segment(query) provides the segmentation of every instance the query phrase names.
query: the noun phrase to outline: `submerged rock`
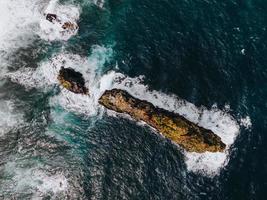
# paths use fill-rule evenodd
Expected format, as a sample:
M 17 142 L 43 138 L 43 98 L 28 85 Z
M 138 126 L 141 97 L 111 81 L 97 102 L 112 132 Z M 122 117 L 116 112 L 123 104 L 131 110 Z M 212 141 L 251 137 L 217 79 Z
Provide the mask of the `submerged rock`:
M 213 152 L 221 152 L 225 149 L 226 145 L 222 142 L 220 137 L 215 134 L 210 130 L 201 127 L 191 122 L 178 114 L 170 112 L 166 110 L 156 107 L 152 104 L 146 101 L 135 98 L 125 91 L 117 89 L 106 90 L 99 100 L 99 103 L 109 109 L 116 111 L 116 112 L 129 114 L 130 116 L 136 120 L 141 120 L 145 122 L 149 125 L 153 127 L 157 130 L 163 135 L 167 138 L 183 147 L 186 150 L 190 152 L 198 152 L 200 153 L 208 151 Z
M 85 86 L 85 81 L 81 73 L 80 72 L 76 72 L 74 69 L 70 68 L 66 68 L 62 67 L 59 72 L 58 79 L 61 85 L 65 88 L 74 93 L 79 94 L 89 94 L 88 90 Z

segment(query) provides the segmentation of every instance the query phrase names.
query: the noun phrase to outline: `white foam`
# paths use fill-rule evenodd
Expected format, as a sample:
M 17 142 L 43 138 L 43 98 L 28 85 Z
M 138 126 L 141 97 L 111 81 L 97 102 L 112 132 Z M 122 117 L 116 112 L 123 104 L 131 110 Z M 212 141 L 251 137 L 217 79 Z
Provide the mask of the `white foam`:
M 0 137 L 12 129 L 22 124 L 23 120 L 23 114 L 17 114 L 19 113 L 14 111 L 14 105 L 12 101 L 0 101 Z
M 40 16 L 39 12 L 39 8 L 38 4 L 40 4 L 40 0 L 39 1 L 29 0 L 20 1 L 14 0 L 0 0 L 0 30 L 1 28 L 0 35 L 0 50 L 6 50 L 12 47 L 25 46 L 25 43 L 27 43 L 27 39 L 24 37 L 29 37 L 33 34 L 32 25 L 38 22 L 38 17 Z
M 40 19 L 40 28 L 39 34 L 42 39 L 50 41 L 57 40 L 67 40 L 78 32 L 78 29 L 73 30 L 63 29 L 62 26 L 65 22 L 70 22 L 78 27 L 77 22 L 79 18 L 80 13 L 79 12 L 79 8 L 73 5 L 61 5 L 58 0 L 51 0 L 48 5 L 43 14 L 43 15 Z M 60 20 L 60 22 L 55 21 L 54 23 L 51 22 L 47 20 L 45 15 L 49 13 L 50 14 L 56 14 L 57 16 Z
M 8 55 L 13 52 L 17 49 L 21 47 L 26 47 L 32 41 L 35 39 L 35 33 L 38 29 L 38 21 L 40 17 L 40 8 L 41 10 L 43 0 L 0 0 L 0 44 L 0 77 L 7 71 L 7 66 L 9 62 L 9 58 Z
M 51 12 L 54 10 L 56 14 L 62 18 L 62 21 L 70 21 L 75 23 L 79 17 L 79 8 L 72 5 L 60 5 L 54 0 L 50 1 L 44 0 L 1 0 L 0 3 L 0 52 L 1 66 L 4 66 L 3 59 L 5 57 L 11 52 L 21 47 L 25 47 L 37 37 L 36 32 L 43 38 L 49 40 L 59 39 L 66 40 L 73 35 L 77 33 L 77 30 L 73 32 L 64 30 L 51 23 L 46 20 L 44 14 L 46 9 Z M 51 35 L 47 35 L 47 33 L 51 33 Z
M 240 123 L 244 128 L 245 126 L 245 129 L 249 130 L 251 128 L 252 124 L 251 120 L 249 116 L 247 116 L 245 117 L 240 119 Z
M 186 162 L 188 170 L 195 172 L 199 172 L 210 176 L 218 174 L 223 166 L 227 164 L 228 160 L 227 157 L 229 153 L 229 148 L 233 143 L 239 131 L 239 126 L 235 119 L 228 113 L 229 108 L 228 104 L 224 110 L 219 110 L 216 105 L 209 109 L 203 107 L 199 108 L 189 102 L 180 99 L 174 95 L 170 95 L 157 91 L 153 91 L 149 90 L 148 86 L 144 85 L 143 82 L 144 77 L 142 76 L 135 78 L 130 78 L 118 73 L 110 72 L 110 73 L 102 77 L 101 82 L 102 87 L 101 92 L 105 89 L 118 88 L 126 90 L 132 95 L 140 99 L 146 100 L 153 103 L 154 105 L 179 114 L 207 129 L 211 129 L 214 133 L 221 137 L 222 141 L 227 145 L 225 152 L 221 153 L 212 153 L 208 152 L 204 153 L 193 153 L 185 152 Z
M 41 180 L 42 183 L 38 185 L 37 186 L 38 191 L 45 193 L 49 191 L 51 191 L 54 193 L 60 192 L 62 191 L 66 191 L 68 187 L 68 182 L 66 178 L 63 173 L 59 173 L 54 175 L 47 175 L 45 172 L 36 170 L 33 174 L 34 178 Z
M 64 30 L 61 25 L 51 23 L 45 19 L 44 12 L 54 12 L 61 18 L 64 23 L 69 21 L 75 24 L 79 18 L 79 8 L 72 5 L 60 5 L 57 0 L 48 1 L 46 0 L 0 0 L 0 60 L 0 79 L 7 71 L 7 67 L 10 61 L 9 55 L 14 52 L 21 47 L 26 47 L 30 44 L 36 39 L 38 34 L 42 38 L 48 40 L 67 40 L 72 36 L 76 34 L 78 29 L 72 31 L 68 30 Z
M 65 66 L 70 67 L 82 73 L 86 81 L 86 85 L 89 89 L 89 96 L 85 95 L 74 94 L 62 88 L 62 92 L 58 95 L 52 98 L 50 102 L 54 105 L 58 104 L 69 110 L 76 112 L 85 114 L 89 116 L 93 116 L 98 114 L 99 110 L 98 100 L 101 94 L 99 88 L 101 88 L 99 79 L 101 76 L 101 70 L 103 66 L 110 58 L 112 54 L 112 49 L 96 45 L 92 47 L 92 52 L 88 59 L 82 58 L 76 55 L 75 58 L 70 55 L 66 56 L 64 53 L 65 61 L 64 59 Z M 72 60 L 67 58 L 72 57 Z
M 68 180 L 65 176 L 62 171 L 49 172 L 47 169 L 43 169 L 42 167 L 37 165 L 31 167 L 27 166 L 27 168 L 21 166 L 14 162 L 10 162 L 5 165 L 4 171 L 10 178 L 5 180 L 5 187 L 9 187 L 3 190 L 7 190 L 12 188 L 11 193 L 19 192 L 23 192 L 25 189 L 30 192 L 29 187 L 33 193 L 35 199 L 41 199 L 41 197 L 51 191 L 55 195 L 58 193 L 62 193 L 66 192 L 69 188 Z
M 239 126 L 235 119 L 228 113 L 229 105 L 226 105 L 224 110 L 220 110 L 215 105 L 210 109 L 203 107 L 199 108 L 188 102 L 180 99 L 174 95 L 170 95 L 157 91 L 153 91 L 149 90 L 149 87 L 143 84 L 144 76 L 133 78 L 126 77 L 123 74 L 112 71 L 98 78 L 95 82 L 98 87 L 94 87 L 93 93 L 94 97 L 94 102 L 90 104 L 85 102 L 81 105 L 77 105 L 81 112 L 84 108 L 95 111 L 101 108 L 97 103 L 97 100 L 106 89 L 119 88 L 127 91 L 132 95 L 140 99 L 147 100 L 157 106 L 177 113 L 196 123 L 205 128 L 211 129 L 214 133 L 221 137 L 223 142 L 227 145 L 226 151 L 222 153 L 212 153 L 208 152 L 204 153 L 191 153 L 185 152 L 186 162 L 189 171 L 200 172 L 210 176 L 218 174 L 221 168 L 227 164 L 228 160 L 229 148 L 233 143 L 239 131 Z M 111 111 L 107 113 L 114 115 Z M 70 105 L 76 104 L 73 101 Z M 65 97 L 60 99 L 66 99 Z
M 97 6 L 101 8 L 103 8 L 105 3 L 105 1 L 103 0 L 93 0 L 93 3 Z
M 229 148 L 234 142 L 235 138 L 239 132 L 239 125 L 233 117 L 229 114 L 230 106 L 227 104 L 223 110 L 218 109 L 216 105 L 209 109 L 202 107 L 199 108 L 189 102 L 180 99 L 176 96 L 171 94 L 167 94 L 154 90 L 150 90 L 148 86 L 143 83 L 144 76 L 133 78 L 128 77 L 122 74 L 111 71 L 101 76 L 104 63 L 109 59 L 112 54 L 110 49 L 98 46 L 94 46 L 92 53 L 88 59 L 83 58 L 77 55 L 73 55 L 64 53 L 56 56 L 49 61 L 40 64 L 38 68 L 28 80 L 33 87 L 39 86 L 43 87 L 48 85 L 52 85 L 57 83 L 56 77 L 61 66 L 67 67 L 71 67 L 82 73 L 86 81 L 86 86 L 89 88 L 90 96 L 74 94 L 64 89 L 60 94 L 51 98 L 50 105 L 56 105 L 58 104 L 71 111 L 82 113 L 88 115 L 96 115 L 104 109 L 98 103 L 98 99 L 105 90 L 115 88 L 126 90 L 132 95 L 138 98 L 151 102 L 156 106 L 175 112 L 181 115 L 205 128 L 211 129 L 215 134 L 219 135 L 227 146 L 226 152 L 220 153 L 191 153 L 185 152 L 186 163 L 189 171 L 200 172 L 209 175 L 215 175 L 219 173 L 221 167 L 227 164 L 228 160 Z M 22 84 L 27 82 L 24 78 Z M 14 76 L 19 79 L 18 77 L 19 73 Z
M 101 75 L 101 70 L 105 62 L 108 61 L 112 53 L 111 49 L 96 45 L 92 47 L 91 55 L 87 58 L 82 57 L 78 55 L 63 53 L 55 56 L 50 60 L 42 62 L 36 70 L 32 69 L 24 69 L 9 73 L 7 75 L 11 80 L 25 86 L 27 89 L 34 88 L 39 88 L 50 89 L 56 85 L 58 85 L 57 77 L 60 69 L 63 65 L 66 68 L 71 68 L 82 73 L 85 80 L 85 84 L 89 89 L 90 96 L 84 95 L 74 94 L 63 88 L 62 89 L 60 94 L 51 98 L 50 105 L 54 105 L 58 104 L 71 111 L 82 113 L 88 115 L 97 115 L 99 107 L 97 102 L 100 94 L 99 89 L 99 79 Z M 105 88 L 101 89 L 104 90 Z

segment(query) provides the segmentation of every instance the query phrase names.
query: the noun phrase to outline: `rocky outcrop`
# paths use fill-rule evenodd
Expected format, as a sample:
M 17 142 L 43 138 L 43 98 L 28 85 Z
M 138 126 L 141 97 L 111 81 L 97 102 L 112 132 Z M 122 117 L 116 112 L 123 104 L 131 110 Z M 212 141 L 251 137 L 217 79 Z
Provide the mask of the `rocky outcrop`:
M 74 31 L 74 30 L 78 29 L 78 26 L 74 23 L 69 22 L 65 22 L 62 26 L 63 29 L 66 30 Z
M 201 127 L 191 122 L 183 117 L 179 115 L 154 106 L 154 105 L 146 101 L 135 98 L 125 91 L 117 89 L 113 89 L 111 90 L 105 91 L 99 100 L 99 103 L 109 109 L 121 113 L 125 113 L 130 115 L 133 119 L 137 120 L 141 120 L 145 122 L 149 125 L 153 127 L 162 134 L 162 135 L 181 146 L 186 150 L 190 152 L 198 152 L 200 153 L 208 151 L 211 152 L 221 152 L 225 149 L 226 145 L 221 141 L 220 137 L 215 134 L 210 130 Z
M 80 72 L 76 72 L 74 69 L 70 68 L 66 68 L 62 67 L 59 72 L 58 79 L 58 80 L 63 87 L 74 93 L 79 94 L 89 94 L 88 88 L 85 87 L 85 81 L 81 73 Z
M 61 25 L 62 25 L 61 28 L 68 31 L 74 31 L 78 29 L 78 25 L 76 23 L 68 21 L 64 22 L 62 22 L 62 20 L 55 14 L 50 13 L 46 14 L 46 20 L 47 20 L 52 23 L 54 24 L 57 23 Z
M 58 18 L 56 14 L 53 14 L 49 13 L 47 14 L 46 15 L 46 20 L 51 21 L 49 22 L 54 23 L 56 21 L 58 21 Z

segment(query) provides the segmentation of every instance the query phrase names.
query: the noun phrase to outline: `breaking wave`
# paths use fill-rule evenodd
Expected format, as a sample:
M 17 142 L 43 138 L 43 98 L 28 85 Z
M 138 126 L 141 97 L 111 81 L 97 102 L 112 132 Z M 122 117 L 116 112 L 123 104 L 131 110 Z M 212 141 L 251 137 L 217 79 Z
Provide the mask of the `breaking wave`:
M 7 71 L 7 67 L 10 61 L 9 55 L 14 52 L 18 49 L 22 47 L 27 47 L 35 38 L 35 33 L 38 29 L 38 21 L 40 17 L 40 12 L 42 5 L 43 0 L 26 0 L 22 1 L 10 0 L 1 0 L 0 3 L 0 48 L 0 78 L 2 78 L 3 74 Z
M 0 137 L 14 128 L 16 128 L 23 123 L 23 115 L 18 113 L 19 112 L 15 112 L 14 108 L 14 104 L 12 101 L 8 100 L 9 101 L 2 101 L 4 100 L 0 101 Z
M 185 161 L 189 170 L 198 173 L 203 173 L 211 176 L 218 174 L 221 168 L 228 163 L 229 148 L 233 143 L 241 128 L 239 127 L 249 123 L 249 117 L 246 117 L 240 125 L 229 113 L 230 108 L 227 104 L 222 111 L 215 105 L 210 109 L 203 107 L 197 107 L 191 103 L 180 99 L 176 95 L 167 94 L 153 90 L 143 83 L 145 78 L 144 76 L 133 78 L 128 77 L 120 73 L 113 71 L 103 74 L 99 71 L 110 58 L 112 54 L 112 49 L 99 46 L 94 46 L 91 54 L 88 59 L 77 55 L 64 53 L 54 56 L 51 60 L 41 63 L 39 67 L 34 71 L 28 70 L 16 72 L 8 75 L 12 80 L 20 83 L 27 87 L 31 87 L 48 88 L 57 85 L 57 75 L 61 66 L 67 67 L 71 67 L 82 73 L 85 78 L 86 85 L 89 89 L 90 96 L 74 94 L 63 88 L 59 94 L 54 96 L 50 99 L 50 104 L 54 106 L 59 105 L 70 111 L 81 113 L 90 116 L 94 116 L 105 111 L 98 103 L 98 99 L 105 90 L 115 88 L 126 90 L 132 95 L 140 99 L 147 100 L 157 106 L 179 114 L 205 128 L 210 129 L 216 134 L 221 137 L 223 142 L 228 146 L 224 153 L 191 153 L 185 152 Z M 107 113 L 112 115 L 112 112 Z
M 93 0 L 93 3 L 100 8 L 103 8 L 105 3 L 105 1 L 103 0 Z
M 47 12 L 54 12 L 63 19 L 62 21 L 72 22 L 76 23 L 79 18 L 79 8 L 72 5 L 63 5 L 59 4 L 57 0 L 48 1 L 46 0 L 25 0 L 21 1 L 11 0 L 1 0 L 0 3 L 0 49 L 0 78 L 8 71 L 7 68 L 13 58 L 9 56 L 15 53 L 15 51 L 22 47 L 25 48 L 34 42 L 39 37 L 46 40 L 66 40 L 77 33 L 77 30 L 71 31 L 64 30 L 56 24 L 53 24 L 46 20 L 44 14 Z
M 40 29 L 39 34 L 42 39 L 50 41 L 57 40 L 67 40 L 78 32 L 78 29 L 70 30 L 64 30 L 62 26 L 64 22 L 69 22 L 75 24 L 76 27 L 77 25 L 76 21 L 77 22 L 79 18 L 80 13 L 79 12 L 79 8 L 73 5 L 65 5 L 59 4 L 59 0 L 51 0 L 44 11 L 43 15 L 40 20 Z M 57 15 L 59 21 L 56 20 L 54 23 L 49 22 L 51 21 L 46 20 L 46 14 L 53 14 Z

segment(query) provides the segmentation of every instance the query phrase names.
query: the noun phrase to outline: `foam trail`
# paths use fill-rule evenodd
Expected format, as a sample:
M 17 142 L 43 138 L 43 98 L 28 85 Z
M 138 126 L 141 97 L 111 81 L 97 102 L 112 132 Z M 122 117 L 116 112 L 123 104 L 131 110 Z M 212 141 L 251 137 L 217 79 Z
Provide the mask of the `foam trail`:
M 105 3 L 105 1 L 103 0 L 93 0 L 93 3 L 97 6 L 101 8 L 103 8 Z
M 36 165 L 29 168 L 24 168 L 23 165 L 21 166 L 14 162 L 8 162 L 4 168 L 4 173 L 9 175 L 9 179 L 4 180 L 5 182 L 4 186 L 8 188 L 1 188 L 5 191 L 9 191 L 12 187 L 12 194 L 15 190 L 17 194 L 25 191 L 25 189 L 33 191 L 33 199 L 42 199 L 41 197 L 46 194 L 52 192 L 55 196 L 60 193 L 65 193 L 69 188 L 68 180 L 67 179 L 62 171 L 54 170 L 51 169 L 50 171 L 44 168 L 40 165 Z
M 59 0 L 51 0 L 47 6 L 46 11 L 46 13 L 55 13 L 56 10 L 55 9 L 57 5 L 58 1 Z
M 98 113 L 99 107 L 97 102 L 100 94 L 99 89 L 101 70 L 105 62 L 109 60 L 112 54 L 112 49 L 96 45 L 92 47 L 92 52 L 88 59 L 80 56 L 66 53 L 62 53 L 55 56 L 50 60 L 42 62 L 36 70 L 27 68 L 19 70 L 15 72 L 8 73 L 7 76 L 14 82 L 24 85 L 26 89 L 37 88 L 44 88 L 45 90 L 49 90 L 58 84 L 57 76 L 61 67 L 63 66 L 66 68 L 71 68 L 82 73 L 85 79 L 85 84 L 89 89 L 90 96 L 82 95 L 78 94 L 74 94 L 63 88 L 60 94 L 51 98 L 50 105 L 56 105 L 58 104 L 71 111 L 85 114 L 89 116 L 93 116 Z
M 248 116 L 245 117 L 240 119 L 240 124 L 246 128 L 244 129 L 250 130 L 251 126 L 252 128 L 252 123 L 250 117 Z
M 94 116 L 99 113 L 99 109 L 98 100 L 101 94 L 99 91 L 99 84 L 100 84 L 99 80 L 101 76 L 101 70 L 106 62 L 109 61 L 112 54 L 112 49 L 96 45 L 92 47 L 92 52 L 88 59 L 79 58 L 66 61 L 65 59 L 65 67 L 69 66 L 82 73 L 85 79 L 86 83 L 86 87 L 89 88 L 89 92 L 90 96 L 84 95 L 74 94 L 64 89 L 62 91 L 59 95 L 51 99 L 51 104 L 58 104 L 69 110 L 76 112 L 83 113 L 89 116 Z
M 44 14 L 46 12 L 52 12 L 56 14 L 61 18 L 64 23 L 69 21 L 75 23 L 79 18 L 79 8 L 72 5 L 60 5 L 57 0 L 48 1 L 46 0 L 1 0 L 0 3 L 0 61 L 0 79 L 7 71 L 7 67 L 10 61 L 9 55 L 14 52 L 21 47 L 26 47 L 30 44 L 35 40 L 36 40 L 38 35 L 43 39 L 48 40 L 66 40 L 77 33 L 78 29 L 72 31 L 68 30 L 63 30 L 61 25 L 53 24 L 46 20 Z
M 98 99 L 105 90 L 115 88 L 126 90 L 132 95 L 140 99 L 146 100 L 153 103 L 154 105 L 179 114 L 205 128 L 211 129 L 214 133 L 221 137 L 223 142 L 227 145 L 226 151 L 222 153 L 191 153 L 185 152 L 186 163 L 189 171 L 200 172 L 209 175 L 214 175 L 218 174 L 220 170 L 228 161 L 229 147 L 233 144 L 236 137 L 239 132 L 240 126 L 237 122 L 228 112 L 230 106 L 226 105 L 225 109 L 221 110 L 214 106 L 210 109 L 203 107 L 199 108 L 189 102 L 180 99 L 176 96 L 149 89 L 147 85 L 143 84 L 144 76 L 140 76 L 135 78 L 131 78 L 115 71 L 111 71 L 101 76 L 101 70 L 113 53 L 109 48 L 98 46 L 94 46 L 89 59 L 83 58 L 77 55 L 63 53 L 54 57 L 49 61 L 40 64 L 37 70 L 22 78 L 26 74 L 21 72 L 10 75 L 11 79 L 20 82 L 28 87 L 48 87 L 52 85 L 56 85 L 57 81 L 56 77 L 61 66 L 67 67 L 71 67 L 82 73 L 85 79 L 87 88 L 89 88 L 90 96 L 74 94 L 62 88 L 61 93 L 51 98 L 50 105 L 61 105 L 66 109 L 71 111 L 85 114 L 89 116 L 96 115 L 104 110 L 98 103 Z
M 79 18 L 80 13 L 79 12 L 79 8 L 73 5 L 61 5 L 58 0 L 51 0 L 48 5 L 46 9 L 44 11 L 43 15 L 40 19 L 40 28 L 39 35 L 42 39 L 50 41 L 57 40 L 67 40 L 78 32 L 78 29 L 72 30 L 63 29 L 62 25 L 66 22 L 70 22 L 76 26 L 77 26 L 77 22 Z M 52 14 L 56 14 L 60 22 L 56 21 L 53 23 L 47 20 L 45 15 L 49 13 Z
M 0 36 L 0 50 L 8 50 L 9 48 L 13 48 L 19 46 L 25 46 L 25 42 L 26 44 L 28 40 L 24 40 L 24 37 L 29 37 L 33 34 L 32 25 L 38 22 L 38 19 L 40 15 L 39 11 L 39 7 L 40 1 L 28 0 L 21 1 L 11 0 L 0 0 L 0 30 L 1 28 Z
M 13 102 L 9 101 L 0 101 L 0 137 L 4 135 L 6 133 L 11 130 L 15 127 L 19 126 L 23 122 L 23 118 L 22 114 L 15 114 L 14 110 L 14 106 Z
M 100 81 L 100 92 L 102 92 L 106 89 L 117 88 L 128 91 L 132 95 L 140 99 L 146 100 L 153 103 L 154 105 L 179 114 L 193 122 L 205 128 L 210 129 L 216 134 L 221 137 L 222 141 L 228 146 L 224 153 L 212 153 L 208 152 L 204 153 L 193 153 L 185 152 L 186 163 L 188 170 L 198 173 L 200 173 L 211 176 L 218 174 L 223 166 L 227 164 L 228 160 L 227 157 L 229 153 L 228 149 L 233 143 L 236 137 L 239 132 L 240 126 L 232 116 L 226 112 L 228 107 L 223 111 L 214 106 L 210 109 L 203 107 L 199 108 L 188 102 L 180 99 L 174 95 L 170 95 L 157 91 L 150 90 L 149 87 L 143 84 L 144 75 L 136 78 L 130 78 L 119 73 L 111 72 L 103 76 Z
M 40 17 L 40 11 L 43 4 L 43 0 L 1 0 L 0 3 L 0 47 L 0 79 L 7 70 L 7 66 L 9 62 L 8 58 L 9 54 L 13 52 L 17 49 L 21 47 L 25 47 L 32 42 L 35 38 L 35 33 L 38 29 L 38 21 Z

